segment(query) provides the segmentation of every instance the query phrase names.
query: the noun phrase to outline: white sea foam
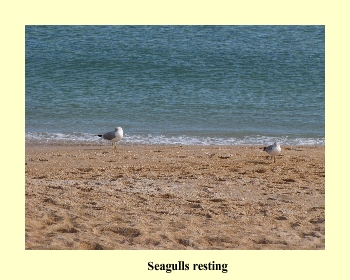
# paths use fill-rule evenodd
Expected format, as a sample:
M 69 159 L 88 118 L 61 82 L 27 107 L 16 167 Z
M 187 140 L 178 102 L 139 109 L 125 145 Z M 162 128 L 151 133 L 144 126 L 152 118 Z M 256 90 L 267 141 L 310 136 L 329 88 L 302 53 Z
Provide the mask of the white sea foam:
M 325 138 L 289 137 L 278 137 L 255 135 L 256 136 L 234 137 L 227 138 L 221 137 L 203 137 L 180 135 L 176 136 L 158 135 L 129 135 L 125 134 L 123 140 L 120 145 L 126 144 L 171 145 L 264 145 L 278 141 L 282 145 L 300 146 L 307 145 L 315 146 L 316 145 L 325 145 Z M 27 144 L 35 143 L 48 144 L 84 144 L 109 145 L 108 141 L 102 141 L 99 137 L 89 133 L 59 133 L 37 132 L 27 132 L 25 135 L 25 140 Z

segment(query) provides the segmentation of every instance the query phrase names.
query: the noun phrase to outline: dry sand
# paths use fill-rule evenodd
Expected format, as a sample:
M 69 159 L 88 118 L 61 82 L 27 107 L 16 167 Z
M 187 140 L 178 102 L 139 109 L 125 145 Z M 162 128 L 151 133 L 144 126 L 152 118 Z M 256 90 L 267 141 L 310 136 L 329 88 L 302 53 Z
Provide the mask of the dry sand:
M 26 145 L 25 222 L 25 249 L 240 249 L 325 249 L 325 146 L 311 147 L 283 147 L 275 163 L 258 146 L 205 146 L 119 145 L 116 152 L 109 146 L 73 145 Z

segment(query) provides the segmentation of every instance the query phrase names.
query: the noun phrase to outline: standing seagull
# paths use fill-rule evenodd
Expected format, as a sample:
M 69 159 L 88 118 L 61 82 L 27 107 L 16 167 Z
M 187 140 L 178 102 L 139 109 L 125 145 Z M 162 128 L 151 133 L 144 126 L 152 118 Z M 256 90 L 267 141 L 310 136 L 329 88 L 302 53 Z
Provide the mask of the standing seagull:
M 267 152 L 270 156 L 274 158 L 274 164 L 275 162 L 275 156 L 281 152 L 281 148 L 280 146 L 276 141 L 274 144 L 263 148 L 263 150 Z
M 116 126 L 115 131 L 108 132 L 103 134 L 104 135 L 98 135 L 98 136 L 103 138 L 103 139 L 111 141 L 113 145 L 114 149 L 116 149 L 116 142 L 120 141 L 123 137 L 123 129 L 121 127 L 117 127 Z

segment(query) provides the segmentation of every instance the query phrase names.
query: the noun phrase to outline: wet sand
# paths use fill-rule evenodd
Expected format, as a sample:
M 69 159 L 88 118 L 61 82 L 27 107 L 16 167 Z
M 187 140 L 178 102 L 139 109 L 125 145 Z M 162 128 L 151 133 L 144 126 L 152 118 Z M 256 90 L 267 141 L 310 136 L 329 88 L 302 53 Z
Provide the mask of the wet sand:
M 119 145 L 116 152 L 111 146 L 73 145 L 26 145 L 25 169 L 25 249 L 105 249 L 109 250 L 134 249 L 204 249 L 261 250 L 325 249 L 325 146 L 309 147 L 282 147 L 282 153 L 276 157 L 276 164 L 259 146 L 183 146 L 161 145 Z

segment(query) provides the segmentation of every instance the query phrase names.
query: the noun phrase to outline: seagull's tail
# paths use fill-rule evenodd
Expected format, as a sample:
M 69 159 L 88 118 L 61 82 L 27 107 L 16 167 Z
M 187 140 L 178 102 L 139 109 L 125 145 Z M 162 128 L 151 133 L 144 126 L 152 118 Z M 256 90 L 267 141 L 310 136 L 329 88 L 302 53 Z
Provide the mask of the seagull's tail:
M 96 136 L 102 137 L 102 135 L 98 135 Z

